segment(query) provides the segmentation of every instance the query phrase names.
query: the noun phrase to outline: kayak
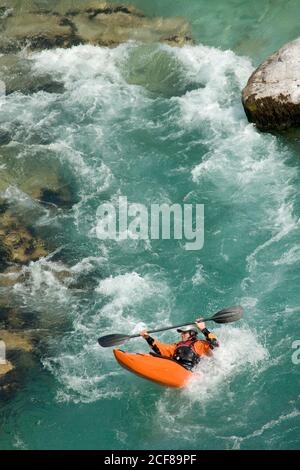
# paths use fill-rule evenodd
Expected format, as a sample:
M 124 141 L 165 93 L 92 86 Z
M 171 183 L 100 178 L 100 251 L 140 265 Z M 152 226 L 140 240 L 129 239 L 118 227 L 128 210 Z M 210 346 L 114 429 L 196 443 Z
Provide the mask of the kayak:
M 152 354 L 134 353 L 129 353 L 118 349 L 114 349 L 113 352 L 119 364 L 126 369 L 144 378 L 155 382 L 161 385 L 169 387 L 181 388 L 185 386 L 190 378 L 193 376 L 193 373 L 182 366 L 175 361 L 171 359 Z

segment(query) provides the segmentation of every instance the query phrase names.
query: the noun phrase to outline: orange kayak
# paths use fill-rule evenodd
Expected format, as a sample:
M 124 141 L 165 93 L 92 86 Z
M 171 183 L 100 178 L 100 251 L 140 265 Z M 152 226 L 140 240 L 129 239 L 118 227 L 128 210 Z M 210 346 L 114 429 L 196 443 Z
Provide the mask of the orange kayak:
M 171 359 L 170 359 L 148 354 L 136 353 L 130 353 L 115 349 L 113 352 L 117 361 L 121 366 L 142 377 L 160 384 L 164 386 L 180 388 L 184 387 L 193 375 L 193 373 Z

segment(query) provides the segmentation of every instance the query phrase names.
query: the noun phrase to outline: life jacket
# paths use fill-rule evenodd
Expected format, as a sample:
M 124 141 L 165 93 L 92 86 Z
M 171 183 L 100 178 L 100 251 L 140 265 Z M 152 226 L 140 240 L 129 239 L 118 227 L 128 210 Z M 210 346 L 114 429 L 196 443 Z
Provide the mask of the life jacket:
M 183 342 L 181 342 L 177 343 L 175 352 L 174 353 L 172 359 L 178 362 L 182 365 L 189 370 L 191 370 L 194 366 L 198 364 L 200 360 L 200 356 L 195 352 L 193 345 L 197 339 L 193 339 L 195 340 L 190 340 Z

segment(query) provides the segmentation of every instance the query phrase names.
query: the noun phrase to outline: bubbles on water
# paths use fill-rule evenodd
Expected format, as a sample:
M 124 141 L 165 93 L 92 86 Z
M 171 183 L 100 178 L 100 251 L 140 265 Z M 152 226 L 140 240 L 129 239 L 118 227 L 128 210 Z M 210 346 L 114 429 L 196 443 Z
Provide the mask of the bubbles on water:
M 239 381 L 239 375 L 249 372 L 251 376 L 256 369 L 268 359 L 269 355 L 267 350 L 258 339 L 255 333 L 246 328 L 237 328 L 228 325 L 214 331 L 218 336 L 220 343 L 220 347 L 214 350 L 212 357 L 206 357 L 202 359 L 193 377 L 186 387 L 176 394 L 170 390 L 166 390 L 156 404 L 156 412 L 154 419 L 163 424 L 164 430 L 172 430 L 173 434 L 180 437 L 183 425 L 185 430 L 182 436 L 190 444 L 203 437 L 211 442 L 216 439 L 216 429 L 210 418 L 211 411 L 215 416 L 215 411 L 212 411 L 212 406 L 217 407 L 223 419 L 222 403 L 228 402 L 233 403 L 240 391 L 239 386 L 234 384 Z M 161 426 L 159 431 L 163 432 Z
M 116 327 L 124 323 L 124 328 L 129 331 L 138 332 L 146 326 L 143 320 L 145 317 L 145 310 L 151 302 L 151 309 L 154 315 L 151 323 L 157 319 L 159 319 L 162 312 L 162 308 L 165 308 L 164 317 L 161 321 L 167 321 L 169 317 L 166 317 L 170 294 L 168 286 L 159 280 L 155 280 L 151 275 L 142 276 L 136 272 L 132 272 L 107 278 L 101 281 L 96 291 L 104 296 L 108 301 L 101 310 L 101 315 L 108 319 Z M 159 308 L 155 312 L 155 306 Z
M 143 276 L 134 272 L 108 277 L 100 281 L 95 291 L 96 296 L 94 300 L 99 307 L 91 312 L 89 307 L 82 306 L 72 303 L 72 312 L 74 333 L 66 334 L 63 342 L 57 351 L 54 343 L 53 352 L 43 359 L 44 366 L 54 374 L 62 386 L 57 395 L 57 401 L 90 402 L 102 399 L 118 398 L 123 394 L 119 386 L 120 370 L 113 358 L 111 350 L 99 347 L 96 341 L 95 332 L 105 334 L 111 333 L 113 328 L 124 333 L 134 334 L 145 327 L 145 310 L 153 312 L 151 323 L 159 320 L 162 325 L 168 320 L 169 304 L 168 286 L 156 277 L 155 273 Z M 76 273 L 88 270 L 96 261 L 90 258 L 72 267 L 71 272 Z M 162 308 L 165 308 L 165 318 L 161 318 Z
M 282 265 L 289 265 L 300 262 L 300 245 L 296 244 L 285 252 L 283 254 L 280 258 L 272 262 L 275 266 Z
M 200 285 L 206 282 L 207 275 L 205 272 L 204 267 L 202 264 L 198 264 L 196 267 L 195 273 L 192 278 L 192 284 L 195 286 Z
M 232 380 L 234 376 L 249 366 L 254 367 L 260 362 L 268 359 L 268 353 L 265 347 L 260 344 L 255 335 L 251 330 L 232 327 L 227 325 L 216 332 L 221 346 L 213 351 L 213 358 L 208 357 L 203 359 L 197 368 L 198 377 L 193 378 L 186 391 L 189 398 L 193 401 L 206 401 L 212 398 L 214 394 L 218 392 L 222 386 Z

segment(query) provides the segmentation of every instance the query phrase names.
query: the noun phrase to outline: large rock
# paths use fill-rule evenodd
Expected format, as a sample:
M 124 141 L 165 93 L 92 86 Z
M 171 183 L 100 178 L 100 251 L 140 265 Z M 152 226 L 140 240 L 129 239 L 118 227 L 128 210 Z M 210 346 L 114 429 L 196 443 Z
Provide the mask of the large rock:
M 247 84 L 242 93 L 242 100 L 245 111 L 249 121 L 254 122 L 259 129 L 264 130 L 280 130 L 292 127 L 300 127 L 300 37 L 284 46 L 273 54 L 258 67 L 250 77 Z
M 7 53 L 14 52 L 26 46 L 32 49 L 46 49 L 56 47 L 69 47 L 80 43 L 80 39 L 76 35 L 74 31 L 72 22 L 64 21 L 60 15 L 56 15 L 33 13 L 27 13 L 20 15 L 13 14 L 5 19 L 4 33 L 2 33 L 0 43 L 0 51 Z
M 132 7 L 105 3 L 94 2 L 91 5 L 67 11 L 63 14 L 59 12 L 50 11 L 32 12 L 26 12 L 21 15 L 13 12 L 2 20 L 2 33 L 0 37 L 0 52 L 10 53 L 15 52 L 26 46 L 32 50 L 59 47 L 70 47 L 74 45 L 87 43 L 95 45 L 114 46 L 129 40 L 135 40 L 145 42 L 155 42 L 160 41 L 176 45 L 192 42 L 188 23 L 183 17 L 147 17 L 141 12 Z
M 77 201 L 76 195 L 72 189 L 70 182 L 75 183 L 73 179 L 73 175 L 65 169 L 54 153 L 49 150 L 34 150 L 23 158 L 18 158 L 19 153 L 23 151 L 22 143 L 14 146 L 1 147 L 0 160 L 0 193 L 4 193 L 9 187 L 16 187 L 34 199 L 49 206 L 70 207 Z M 48 144 L 46 128 L 36 129 L 36 135 L 34 135 L 35 130 L 32 125 L 28 133 L 17 121 L 12 126 L 12 133 L 16 131 L 16 141 L 27 140 L 30 133 L 31 140 L 30 143 L 40 142 L 42 136 Z M 0 201 L 0 214 L 1 212 L 1 199 Z M 44 136 L 39 133 L 44 133 Z M 37 160 L 39 164 L 36 164 Z
M 118 6 L 113 7 L 95 8 L 93 9 L 89 8 L 72 19 L 75 25 L 82 42 L 86 42 L 91 44 L 109 46 L 114 46 L 129 40 L 135 40 L 145 42 L 156 42 L 160 41 L 178 45 L 190 41 L 190 37 L 188 23 L 184 18 L 176 17 L 169 17 L 164 18 L 160 17 L 146 17 L 130 7 L 126 8 Z

